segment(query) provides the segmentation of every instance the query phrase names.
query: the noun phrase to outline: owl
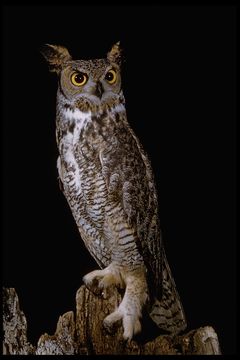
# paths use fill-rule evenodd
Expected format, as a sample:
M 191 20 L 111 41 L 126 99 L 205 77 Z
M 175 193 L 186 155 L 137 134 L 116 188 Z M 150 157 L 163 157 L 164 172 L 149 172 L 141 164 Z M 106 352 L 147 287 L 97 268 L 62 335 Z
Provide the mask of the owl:
M 147 312 L 160 329 L 169 333 L 176 334 L 184 330 L 186 326 L 185 314 L 167 260 L 162 241 L 158 211 L 158 200 L 153 171 L 149 160 L 138 138 L 128 123 L 124 97 L 121 85 L 121 49 L 119 42 L 112 46 L 105 58 L 86 60 L 74 60 L 64 46 L 44 45 L 42 52 L 48 63 L 51 71 L 58 75 L 58 84 L 56 114 L 56 138 L 59 154 L 57 166 L 62 191 L 68 203 L 84 244 L 100 268 L 85 275 L 83 279 L 86 286 L 96 294 L 107 298 L 114 286 L 122 290 L 122 301 L 116 309 L 104 319 L 103 325 L 110 331 L 117 322 L 122 322 L 124 340 L 130 340 L 142 330 L 141 320 L 143 312 Z

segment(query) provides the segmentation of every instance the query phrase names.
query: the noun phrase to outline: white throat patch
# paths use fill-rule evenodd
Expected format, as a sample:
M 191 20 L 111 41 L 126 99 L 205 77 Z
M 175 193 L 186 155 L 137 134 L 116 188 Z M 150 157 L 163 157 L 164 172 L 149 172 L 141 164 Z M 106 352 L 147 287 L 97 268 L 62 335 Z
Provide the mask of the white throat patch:
M 66 119 L 75 121 L 81 127 L 82 127 L 84 123 L 88 120 L 90 120 L 91 116 L 91 112 L 83 112 L 78 109 L 76 109 L 72 110 L 68 108 L 63 110 L 63 115 L 64 115 Z

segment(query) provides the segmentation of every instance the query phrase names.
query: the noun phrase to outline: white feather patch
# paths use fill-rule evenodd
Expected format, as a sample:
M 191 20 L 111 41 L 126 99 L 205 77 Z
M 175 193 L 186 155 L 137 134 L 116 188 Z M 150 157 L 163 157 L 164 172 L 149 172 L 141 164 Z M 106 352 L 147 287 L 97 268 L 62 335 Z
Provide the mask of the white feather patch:
M 126 110 L 124 105 L 120 103 L 121 104 L 119 104 L 112 108 L 110 112 L 115 113 L 117 113 L 122 112 Z
M 73 129 L 73 133 L 69 132 L 65 135 L 63 137 L 60 141 L 60 148 L 62 148 L 62 152 L 61 155 L 67 163 L 72 170 L 70 170 L 66 173 L 65 169 L 60 166 L 60 162 L 58 162 L 59 175 L 62 180 L 64 184 L 68 183 L 68 186 L 75 187 L 76 192 L 78 195 L 81 191 L 81 180 L 80 176 L 79 167 L 76 161 L 75 156 L 73 150 L 75 145 L 79 140 L 80 134 L 82 129 L 88 122 L 91 118 L 91 112 L 83 112 L 78 109 L 71 110 L 69 109 L 63 109 L 63 115 L 67 121 L 76 123 Z
M 71 120 L 75 120 L 80 126 L 84 124 L 87 119 L 88 121 L 91 117 L 91 112 L 83 112 L 76 108 L 77 109 L 72 110 L 68 108 L 63 110 L 63 115 L 64 115 L 66 119 Z

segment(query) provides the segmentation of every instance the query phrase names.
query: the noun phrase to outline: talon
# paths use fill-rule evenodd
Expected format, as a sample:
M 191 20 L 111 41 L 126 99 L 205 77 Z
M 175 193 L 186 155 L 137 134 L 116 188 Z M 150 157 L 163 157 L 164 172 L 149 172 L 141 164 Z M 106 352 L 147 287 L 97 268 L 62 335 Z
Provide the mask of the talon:
M 109 322 L 105 320 L 107 319 L 104 319 L 103 324 L 104 329 L 109 333 L 112 333 L 113 331 L 113 326 L 111 325 L 114 325 Z

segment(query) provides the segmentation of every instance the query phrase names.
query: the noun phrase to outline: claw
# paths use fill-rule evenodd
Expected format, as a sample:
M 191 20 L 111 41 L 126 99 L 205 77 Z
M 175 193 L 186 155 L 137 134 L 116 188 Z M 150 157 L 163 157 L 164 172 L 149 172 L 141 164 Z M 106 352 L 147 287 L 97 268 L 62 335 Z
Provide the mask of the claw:
M 116 328 L 120 326 L 121 324 L 121 320 L 122 318 L 121 313 L 120 315 L 117 309 L 116 311 L 107 316 L 104 320 L 103 323 L 104 328 L 108 331 L 107 332 L 111 333 L 115 332 Z
M 112 290 L 111 289 L 114 283 L 116 286 L 115 281 L 115 279 L 113 275 L 108 273 L 105 268 L 105 270 L 96 270 L 88 274 L 83 277 L 83 281 L 88 289 L 94 293 L 95 294 L 101 296 L 105 299 L 109 298 L 111 295 Z

